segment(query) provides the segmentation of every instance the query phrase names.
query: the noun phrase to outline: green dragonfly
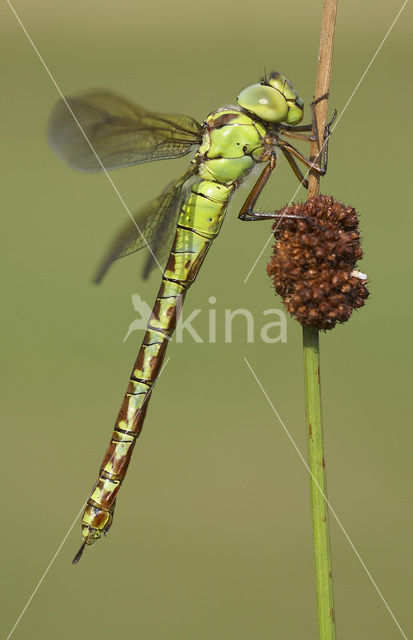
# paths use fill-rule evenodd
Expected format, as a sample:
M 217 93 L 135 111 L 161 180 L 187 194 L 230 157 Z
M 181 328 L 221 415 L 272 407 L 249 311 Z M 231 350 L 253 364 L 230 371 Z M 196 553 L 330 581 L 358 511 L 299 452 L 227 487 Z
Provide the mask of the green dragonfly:
M 311 124 L 301 126 L 304 104 L 286 77 L 275 71 L 269 77 L 242 90 L 237 98 L 238 106 L 225 106 L 210 113 L 202 124 L 187 116 L 149 112 L 121 97 L 106 91 L 97 91 L 59 101 L 51 116 L 48 133 L 51 147 L 73 168 L 85 171 L 108 170 L 156 160 L 182 157 L 198 147 L 188 169 L 164 189 L 160 195 L 139 211 L 112 244 L 97 274 L 96 281 L 100 281 L 114 260 L 145 248 L 149 249 L 144 268 L 145 278 L 154 266 L 166 263 L 161 283 L 145 333 L 98 477 L 86 505 L 82 520 L 83 543 L 73 561 L 79 560 L 86 545 L 91 545 L 110 529 L 112 522 L 117 494 L 123 482 L 137 438 L 141 432 L 153 386 L 161 369 L 169 340 L 175 328 L 184 299 L 220 229 L 232 195 L 256 165 L 261 164 L 263 169 L 237 216 L 244 221 L 271 219 L 278 214 L 254 212 L 254 205 L 276 165 L 278 149 L 284 155 L 297 178 L 307 187 L 307 182 L 297 162 L 321 175 L 326 173 L 327 158 L 328 126 L 324 134 L 325 148 L 322 163 L 312 162 L 284 138 L 293 138 L 307 141 L 318 139 L 313 101 Z

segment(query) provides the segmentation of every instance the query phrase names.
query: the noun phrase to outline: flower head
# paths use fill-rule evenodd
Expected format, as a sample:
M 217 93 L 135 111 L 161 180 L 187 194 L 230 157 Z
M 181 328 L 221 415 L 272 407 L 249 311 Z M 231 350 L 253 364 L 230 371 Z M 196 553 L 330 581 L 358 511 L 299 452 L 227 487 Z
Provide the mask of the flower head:
M 272 258 L 267 268 L 268 275 L 272 278 L 275 290 L 283 299 L 284 306 L 301 324 L 324 330 L 332 329 L 338 323 L 344 323 L 349 319 L 354 309 L 362 307 L 369 293 L 365 286 L 366 276 L 354 270 L 355 265 L 362 257 L 358 227 L 358 217 L 354 208 L 338 202 L 330 196 L 318 195 L 305 202 L 285 207 L 278 212 L 284 216 L 275 221 L 273 228 L 276 241 Z

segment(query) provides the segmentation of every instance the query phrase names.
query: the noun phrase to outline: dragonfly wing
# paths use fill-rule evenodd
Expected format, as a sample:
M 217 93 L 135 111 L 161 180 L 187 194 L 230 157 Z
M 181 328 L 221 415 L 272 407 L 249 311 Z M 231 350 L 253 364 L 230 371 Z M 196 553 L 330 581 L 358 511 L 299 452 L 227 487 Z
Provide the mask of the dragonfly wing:
M 159 265 L 163 268 L 169 255 L 173 239 L 176 229 L 176 214 L 180 209 L 181 205 L 187 193 L 187 189 L 182 189 L 177 206 L 175 213 L 171 206 L 170 213 L 164 217 L 164 224 L 158 226 L 157 233 L 151 246 L 151 251 L 148 252 L 147 257 L 142 270 L 142 277 L 145 281 L 149 277 L 150 273 Z
M 192 146 L 200 143 L 202 136 L 202 127 L 196 120 L 184 115 L 162 114 L 149 112 L 117 95 L 104 91 L 97 91 L 77 97 L 70 97 L 58 102 L 51 115 L 48 128 L 49 143 L 55 152 L 74 168 L 85 171 L 92 171 L 117 168 L 155 160 L 180 157 L 190 152 Z
M 166 244 L 171 237 L 179 210 L 186 193 L 182 186 L 193 174 L 195 169 L 191 167 L 184 175 L 166 187 L 162 193 L 135 214 L 128 224 L 115 239 L 96 273 L 95 282 L 99 283 L 113 262 L 118 259 L 145 248 L 149 249 L 149 255 L 143 270 L 143 277 L 147 278 L 152 269 L 158 265 L 162 269 L 162 261 L 166 259 L 170 247 Z

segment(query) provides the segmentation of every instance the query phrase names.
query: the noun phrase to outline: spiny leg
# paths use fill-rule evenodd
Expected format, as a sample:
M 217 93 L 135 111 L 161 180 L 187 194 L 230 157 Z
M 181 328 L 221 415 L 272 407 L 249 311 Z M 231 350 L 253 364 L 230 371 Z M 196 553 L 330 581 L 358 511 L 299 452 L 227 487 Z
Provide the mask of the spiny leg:
M 296 162 L 294 161 L 293 156 L 302 162 L 308 169 L 316 171 L 320 176 L 324 176 L 327 172 L 328 160 L 328 140 L 331 132 L 326 128 L 326 136 L 323 145 L 322 163 L 321 165 L 317 162 L 313 162 L 291 144 L 283 140 L 279 139 L 277 145 L 281 150 L 287 159 L 295 174 L 305 187 L 307 188 L 308 185 Z
M 270 161 L 264 168 L 255 184 L 246 199 L 239 213 L 238 218 L 243 221 L 254 221 L 286 218 L 305 219 L 314 224 L 307 216 L 294 215 L 296 214 L 254 212 L 253 209 L 257 201 L 260 194 L 263 189 L 276 165 L 276 157 L 275 154 L 270 157 Z M 324 176 L 327 170 L 328 152 L 327 154 L 328 141 L 330 134 L 330 127 L 336 117 L 337 113 L 335 109 L 333 117 L 329 123 L 325 127 L 323 139 L 323 164 L 321 165 L 312 162 L 292 145 L 283 140 L 279 139 L 276 145 L 281 149 L 294 173 L 304 187 L 308 188 L 308 182 L 301 171 L 294 158 L 294 156 L 304 164 L 309 169 L 314 170 L 322 176 Z M 301 140 L 313 141 L 318 130 L 315 115 L 314 106 L 320 101 L 328 97 L 329 91 L 312 102 L 310 106 L 312 111 L 312 124 L 293 127 L 289 125 L 282 125 L 280 128 L 281 132 L 290 137 L 294 137 Z M 294 135 L 293 131 L 312 131 L 312 136 L 304 136 Z
M 301 219 L 310 220 L 306 216 L 295 214 L 291 214 L 272 212 L 255 212 L 253 211 L 248 214 L 248 217 L 239 218 L 240 220 L 245 221 L 254 221 L 267 220 L 282 219 L 286 218 L 291 219 Z
M 244 203 L 237 218 L 243 221 L 248 221 L 269 220 L 279 218 L 294 218 L 303 219 L 304 216 L 289 214 L 254 212 L 253 209 L 259 196 L 270 176 L 276 165 L 276 158 L 274 154 L 261 173 L 257 181 L 251 190 Z
M 300 140 L 298 141 L 313 142 L 314 140 L 314 136 L 312 135 L 305 135 L 298 133 L 294 133 L 291 131 L 282 129 L 281 132 L 283 136 L 293 139 Z
M 312 112 L 312 122 L 308 124 L 302 125 L 292 125 L 281 123 L 280 126 L 281 129 L 289 131 L 295 131 L 304 132 L 313 131 L 317 126 L 316 124 L 314 127 L 314 122 L 315 118 L 314 113 L 314 109 L 315 105 L 321 101 L 329 96 L 329 92 L 327 92 L 318 98 L 313 100 L 309 105 Z
M 255 220 L 253 209 L 261 192 L 263 189 L 276 165 L 277 160 L 274 153 L 270 158 L 270 162 L 265 167 L 247 197 L 239 213 L 238 218 L 243 221 Z
M 337 116 L 337 110 L 335 109 L 332 117 L 330 121 L 326 125 L 324 130 L 323 139 L 322 151 L 323 157 L 323 165 L 325 169 L 325 173 L 327 171 L 328 161 L 328 151 L 329 139 L 332 132 L 330 128 Z
M 335 110 L 332 118 L 326 126 L 324 131 L 323 144 L 321 150 L 322 160 L 321 164 L 317 162 L 311 162 L 311 160 L 305 156 L 291 144 L 283 140 L 279 139 L 277 144 L 286 156 L 286 152 L 294 156 L 304 164 L 309 169 L 316 171 L 319 175 L 323 176 L 327 173 L 328 159 L 328 145 L 331 132 L 330 128 L 337 115 L 337 111 Z M 296 173 L 293 167 L 292 167 L 295 173 Z M 289 161 L 291 166 L 291 162 Z
M 307 168 L 313 170 L 319 174 L 319 175 L 324 176 L 326 172 L 327 168 L 325 164 L 321 165 L 315 162 L 313 162 L 292 145 L 285 141 L 281 139 L 277 141 L 277 145 L 283 152 L 286 151 L 302 162 Z
M 309 106 L 310 106 L 312 121 L 311 123 L 304 125 L 295 125 L 281 124 L 280 127 L 282 134 L 288 137 L 312 141 L 318 140 L 318 129 L 317 120 L 315 115 L 315 111 L 314 107 L 322 100 L 329 96 L 329 92 L 327 92 L 311 102 Z M 293 132 L 310 132 L 313 134 L 310 136 L 299 136 L 297 137 L 293 135 Z
M 315 113 L 315 105 L 329 96 L 329 91 L 318 98 L 314 100 L 310 104 L 312 119 L 312 123 L 307 125 L 294 126 L 292 125 L 281 125 L 280 130 L 281 134 L 287 137 L 310 142 L 319 140 L 317 120 Z M 321 176 L 326 174 L 328 162 L 328 141 L 331 134 L 330 128 L 337 115 L 337 110 L 335 110 L 331 119 L 325 127 L 323 137 L 323 141 L 321 149 L 322 159 L 321 163 L 314 164 L 312 167 L 302 159 L 306 156 L 301 155 L 301 157 L 294 153 L 298 159 L 304 162 L 309 169 L 312 168 L 320 173 Z M 299 131 L 310 131 L 313 133 L 310 136 L 300 135 Z M 291 144 L 290 152 L 297 151 Z M 321 167 L 324 173 L 318 171 L 317 166 Z
M 294 173 L 300 182 L 304 187 L 304 188 L 308 188 L 308 181 L 304 176 L 294 158 L 288 151 L 283 148 L 281 148 L 282 151 Z
M 318 126 L 317 120 L 315 112 L 315 106 L 323 100 L 328 98 L 330 93 L 328 90 L 327 92 L 316 99 L 313 100 L 309 105 L 311 111 L 312 121 L 313 141 L 319 141 L 319 137 Z M 323 143 L 325 136 L 324 132 Z
M 280 124 L 279 127 L 283 135 L 285 131 L 290 132 L 312 132 L 313 130 L 313 125 L 314 124 L 311 123 L 304 125 L 296 125 Z
M 321 101 L 329 97 L 330 92 L 328 91 L 310 103 L 310 107 L 312 116 L 313 136 L 313 141 L 317 141 L 318 145 L 318 151 L 317 158 L 321 153 L 321 166 L 325 169 L 325 173 L 320 175 L 325 175 L 328 163 L 328 145 L 331 132 L 330 128 L 337 115 L 337 111 L 335 108 L 332 118 L 326 125 L 324 129 L 322 145 L 320 150 L 319 139 L 318 124 L 315 112 L 315 106 Z
M 322 148 L 322 161 L 321 165 L 317 162 L 313 162 L 292 145 L 284 140 L 278 139 L 277 145 L 282 151 L 286 157 L 295 174 L 298 175 L 287 154 L 294 156 L 304 164 L 308 169 L 316 171 L 319 175 L 323 176 L 327 173 L 328 159 L 328 142 L 331 134 L 330 127 L 337 114 L 335 110 L 332 120 L 325 126 L 324 140 Z

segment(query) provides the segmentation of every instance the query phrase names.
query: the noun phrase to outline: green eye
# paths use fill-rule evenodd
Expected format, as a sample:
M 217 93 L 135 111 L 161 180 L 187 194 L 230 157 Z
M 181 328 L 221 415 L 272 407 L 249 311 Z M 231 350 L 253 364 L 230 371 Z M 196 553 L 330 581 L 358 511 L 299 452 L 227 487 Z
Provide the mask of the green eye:
M 278 122 L 284 120 L 287 115 L 288 109 L 287 103 L 283 95 L 275 89 L 266 85 L 254 84 L 241 91 L 237 99 L 240 106 L 253 113 L 263 120 L 269 122 Z

